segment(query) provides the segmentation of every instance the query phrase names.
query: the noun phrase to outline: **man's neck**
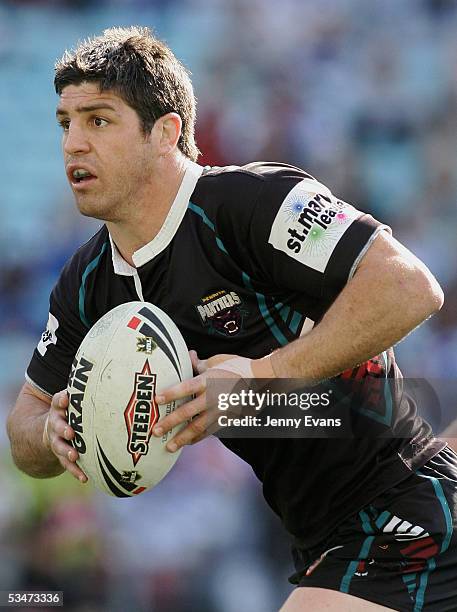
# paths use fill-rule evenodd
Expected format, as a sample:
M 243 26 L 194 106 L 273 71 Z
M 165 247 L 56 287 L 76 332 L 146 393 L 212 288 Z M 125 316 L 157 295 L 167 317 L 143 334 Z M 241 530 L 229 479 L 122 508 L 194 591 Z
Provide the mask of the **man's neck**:
M 117 222 L 106 222 L 107 227 L 116 246 L 121 255 L 130 265 L 134 267 L 133 254 L 142 247 L 152 241 L 159 232 L 172 206 L 181 185 L 188 163 L 186 158 L 178 157 L 167 162 L 166 166 L 158 170 L 154 184 L 154 191 L 150 193 L 146 201 L 131 208 L 127 219 Z

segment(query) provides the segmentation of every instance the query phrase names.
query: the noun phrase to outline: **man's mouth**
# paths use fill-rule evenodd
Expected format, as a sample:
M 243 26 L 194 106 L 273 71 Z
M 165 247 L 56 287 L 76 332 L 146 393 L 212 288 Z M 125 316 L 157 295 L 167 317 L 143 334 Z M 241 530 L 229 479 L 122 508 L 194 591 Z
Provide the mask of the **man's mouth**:
M 90 184 L 95 181 L 98 177 L 92 173 L 92 169 L 88 167 L 88 165 L 82 163 L 80 167 L 78 163 L 72 163 L 67 165 L 66 170 L 67 177 L 73 189 L 80 189 Z
M 76 169 L 72 172 L 71 176 L 72 178 L 72 182 L 78 184 L 90 181 L 92 179 L 97 178 L 88 171 L 84 169 Z

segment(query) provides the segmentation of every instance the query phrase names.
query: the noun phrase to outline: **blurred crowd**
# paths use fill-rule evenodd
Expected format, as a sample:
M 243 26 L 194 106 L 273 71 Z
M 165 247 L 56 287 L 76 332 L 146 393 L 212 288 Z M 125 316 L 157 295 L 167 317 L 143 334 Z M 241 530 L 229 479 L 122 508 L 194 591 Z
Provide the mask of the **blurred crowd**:
M 197 144 L 202 152 L 200 163 L 214 165 L 241 164 L 258 159 L 284 161 L 304 168 L 330 187 L 334 193 L 392 226 L 393 234 L 428 264 L 445 289 L 446 302 L 441 312 L 397 347 L 397 358 L 406 376 L 457 379 L 457 166 L 455 162 L 457 123 L 457 5 L 454 0 L 281 0 L 163 0 L 57 1 L 17 0 L 0 2 L 0 110 L 2 125 L 0 213 L 0 413 L 5 416 L 23 380 L 23 372 L 47 319 L 48 294 L 66 258 L 97 228 L 97 223 L 78 217 L 64 175 L 54 114 L 56 101 L 52 85 L 54 60 L 80 39 L 113 25 L 150 25 L 192 72 L 198 100 Z M 176 468 L 157 490 L 134 500 L 111 500 L 73 483 L 67 475 L 45 483 L 20 476 L 10 465 L 5 432 L 0 433 L 1 472 L 0 526 L 0 588 L 53 588 L 66 591 L 69 610 L 156 610 L 160 612 L 271 612 L 287 593 L 287 543 L 275 518 L 264 507 L 258 487 L 249 470 L 213 439 L 185 451 Z

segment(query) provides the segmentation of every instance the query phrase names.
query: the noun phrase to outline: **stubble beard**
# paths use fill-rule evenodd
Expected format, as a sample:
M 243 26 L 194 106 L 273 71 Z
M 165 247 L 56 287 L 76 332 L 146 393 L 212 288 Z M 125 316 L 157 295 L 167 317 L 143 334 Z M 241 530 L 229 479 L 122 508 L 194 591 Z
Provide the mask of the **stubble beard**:
M 114 222 L 119 221 L 122 214 L 122 209 L 124 209 L 126 201 L 128 201 L 128 195 L 120 192 L 113 189 L 108 193 L 104 192 L 98 195 L 94 194 L 75 194 L 76 205 L 81 215 L 106 222 Z
M 106 222 L 126 222 L 143 196 L 143 188 L 151 174 L 151 168 L 144 155 L 134 161 L 130 161 L 128 172 L 124 175 L 124 179 L 110 181 L 108 189 L 101 187 L 99 193 L 85 193 L 74 194 L 78 210 L 82 215 Z
M 112 215 L 112 205 L 107 204 L 99 200 L 104 200 L 105 198 L 98 198 L 95 196 L 82 196 L 75 196 L 76 204 L 80 214 L 86 217 L 92 218 L 104 221 L 108 221 Z

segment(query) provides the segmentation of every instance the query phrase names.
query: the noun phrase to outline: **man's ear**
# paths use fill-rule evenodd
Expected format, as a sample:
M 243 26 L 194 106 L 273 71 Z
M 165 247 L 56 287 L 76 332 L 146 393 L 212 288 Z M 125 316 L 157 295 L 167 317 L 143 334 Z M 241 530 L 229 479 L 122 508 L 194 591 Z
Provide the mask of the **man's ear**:
M 159 153 L 162 155 L 166 155 L 176 148 L 178 142 L 181 134 L 182 126 L 182 121 L 180 116 L 176 113 L 170 112 L 159 118 L 156 122 L 157 127 L 159 130 L 159 143 L 158 141 L 159 149 Z

